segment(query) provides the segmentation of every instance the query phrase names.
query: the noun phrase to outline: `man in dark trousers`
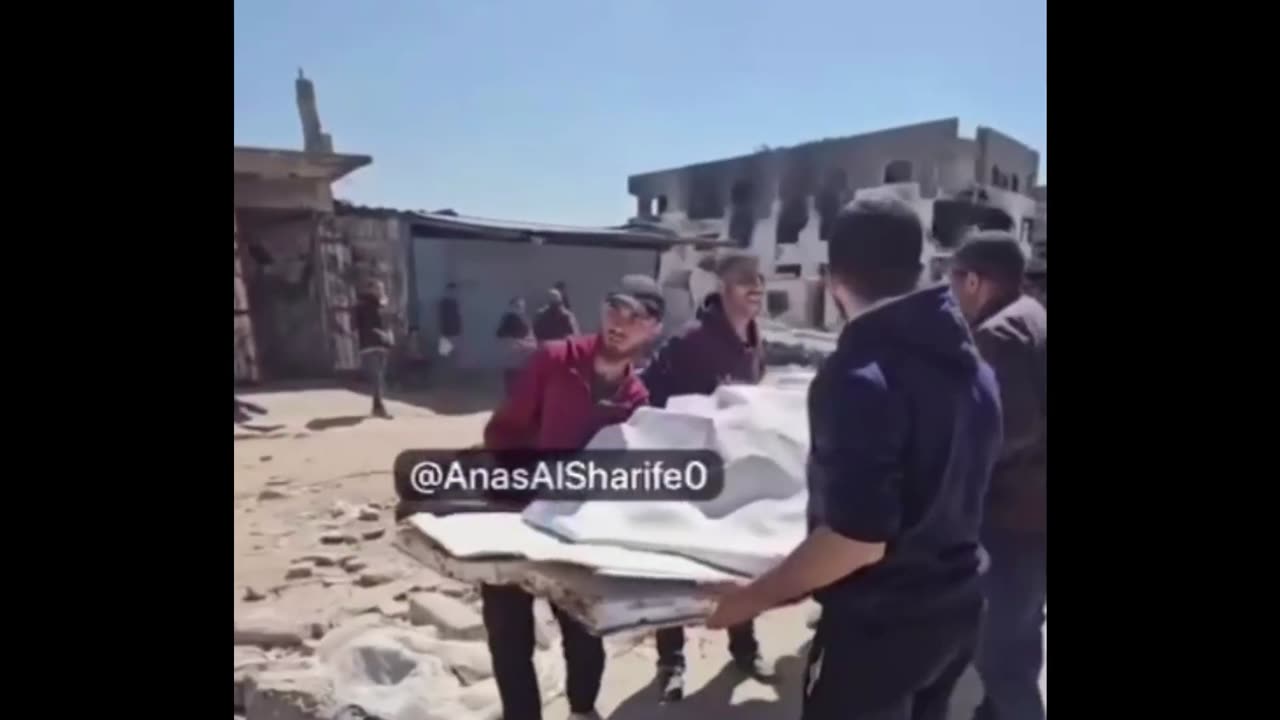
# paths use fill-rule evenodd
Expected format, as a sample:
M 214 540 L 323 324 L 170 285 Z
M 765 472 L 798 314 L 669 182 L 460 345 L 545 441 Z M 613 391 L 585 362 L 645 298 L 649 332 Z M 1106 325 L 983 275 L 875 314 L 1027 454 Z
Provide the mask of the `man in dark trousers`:
M 444 295 L 439 301 L 438 308 L 439 336 L 449 344 L 448 358 L 451 365 L 456 365 L 461 349 L 463 326 L 458 296 L 458 288 L 455 282 L 449 282 L 446 286 Z
M 1042 629 L 1046 602 L 1047 516 L 1046 474 L 1047 440 L 1046 368 L 1047 364 L 1047 311 L 1041 303 L 1021 292 L 1026 261 L 1018 242 L 1010 233 L 982 232 L 969 236 L 952 259 L 951 289 L 971 326 L 979 352 L 992 367 L 999 384 L 1004 425 L 1004 440 L 987 495 L 982 540 L 992 562 L 985 583 L 989 610 L 976 663 L 986 696 L 975 714 L 976 720 L 1044 720 L 1046 713 L 1038 683 L 1043 661 Z
M 658 334 L 665 306 L 661 292 L 654 280 L 641 276 L 627 276 L 606 298 L 601 317 L 601 332 L 592 336 L 577 335 L 544 344 L 530 358 L 505 401 L 495 412 L 484 429 L 485 447 L 492 450 L 575 450 L 583 448 L 602 427 L 627 421 L 636 408 L 646 403 L 649 395 L 632 368 L 632 362 Z M 535 642 L 531 595 L 515 585 L 482 587 L 483 616 L 496 680 L 502 702 L 504 720 L 539 720 L 542 704 L 532 660 Z M 592 718 L 604 668 L 604 651 L 601 639 L 590 635 L 583 627 L 558 608 L 553 608 L 562 632 L 567 671 L 567 695 L 572 718 Z
M 572 306 L 567 289 L 567 283 L 562 280 L 553 283 L 553 288 L 560 293 L 561 300 L 566 310 L 572 312 Z
M 750 584 L 723 594 L 707 627 L 731 627 L 772 607 L 813 594 L 822 607 L 803 682 L 803 720 L 943 720 L 955 684 L 973 657 L 983 613 L 981 578 L 984 560 L 979 540 L 983 500 L 1002 435 L 999 400 L 993 372 L 977 355 L 967 326 L 946 285 L 917 290 L 922 269 L 923 229 L 914 208 L 896 197 L 855 200 L 836 217 L 828 243 L 829 271 L 834 296 L 850 319 L 813 381 L 808 396 L 811 448 L 808 470 L 810 534 L 785 560 Z
M 379 281 L 374 280 L 366 283 L 357 296 L 354 314 L 354 321 L 361 360 L 369 380 L 373 399 L 371 413 L 373 417 L 388 419 L 392 418 L 385 407 L 383 398 L 388 357 L 392 343 L 391 333 L 386 327 L 384 316 L 387 300 L 384 285 Z
M 710 394 L 722 383 L 756 384 L 762 379 L 764 368 L 762 343 L 755 320 L 763 307 L 764 285 L 758 258 L 746 253 L 734 252 L 721 257 L 713 267 L 719 279 L 719 291 L 707 297 L 695 320 L 665 342 L 641 377 L 649 392 L 651 405 L 664 407 L 670 397 L 689 394 Z M 656 635 L 658 655 L 658 681 L 663 701 L 672 702 L 683 698 L 685 660 L 683 652 L 685 637 L 682 627 L 660 629 Z M 743 672 L 761 679 L 772 678 L 772 669 L 761 660 L 752 621 L 729 628 L 729 649 L 735 665 Z
M 504 385 L 506 392 L 510 393 L 526 360 L 536 347 L 531 327 L 527 319 L 524 298 L 515 297 L 510 300 L 508 308 L 501 318 L 495 335 L 505 344 L 506 356 L 504 363 Z
M 536 315 L 533 325 L 533 331 L 535 338 L 539 343 L 562 339 L 579 333 L 576 318 L 565 304 L 561 292 L 554 288 L 548 291 L 548 302 Z

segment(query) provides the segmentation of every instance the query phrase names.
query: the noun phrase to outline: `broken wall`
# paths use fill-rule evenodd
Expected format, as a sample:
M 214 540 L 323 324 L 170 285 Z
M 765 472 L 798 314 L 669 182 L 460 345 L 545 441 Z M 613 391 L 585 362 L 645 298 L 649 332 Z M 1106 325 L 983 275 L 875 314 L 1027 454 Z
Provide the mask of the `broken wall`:
M 349 284 L 347 290 L 353 302 L 359 284 L 371 279 L 383 282 L 388 297 L 387 320 L 399 346 L 406 340 L 409 330 L 416 322 L 411 309 L 410 296 L 411 283 L 409 261 L 408 224 L 398 215 L 387 213 L 364 213 L 357 211 L 345 211 L 341 207 L 334 219 L 339 241 L 350 248 L 350 266 L 345 275 Z
M 324 319 L 325 307 L 318 278 L 319 262 L 315 239 L 320 217 L 309 213 L 284 215 L 241 213 L 238 218 L 239 255 L 261 375 L 265 379 L 326 377 L 331 374 L 332 362 Z
M 243 276 L 238 226 L 233 213 L 234 241 L 235 252 L 233 289 L 234 299 L 234 378 L 236 382 L 257 382 L 260 378 L 256 348 L 253 335 L 253 329 L 249 314 L 249 303 L 247 291 Z
M 978 154 L 977 170 L 980 182 L 1014 192 L 1031 195 L 1037 182 L 1039 163 L 1039 153 L 1014 139 L 990 128 L 978 127 L 976 135 Z

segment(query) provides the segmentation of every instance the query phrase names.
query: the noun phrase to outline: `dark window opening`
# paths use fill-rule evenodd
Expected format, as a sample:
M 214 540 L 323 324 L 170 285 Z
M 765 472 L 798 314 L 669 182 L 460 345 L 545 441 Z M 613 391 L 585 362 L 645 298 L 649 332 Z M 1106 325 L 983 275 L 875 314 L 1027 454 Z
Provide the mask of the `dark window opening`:
M 993 166 L 991 170 L 991 184 L 996 187 L 1002 189 L 1007 187 L 1007 179 L 1003 172 L 1002 173 L 998 166 Z
M 756 222 L 755 209 L 755 200 L 756 194 L 754 185 L 748 180 L 738 180 L 732 186 L 730 192 L 730 213 L 728 235 L 735 244 L 743 248 L 749 247 Z
M 781 245 L 794 244 L 798 243 L 801 231 L 806 227 L 809 220 L 809 211 L 807 199 L 803 197 L 794 197 L 783 200 L 779 212 L 776 231 L 776 244 Z
M 752 205 L 755 200 L 755 186 L 750 180 L 738 180 L 733 183 L 730 192 L 730 200 L 733 205 Z
M 821 189 L 815 199 L 815 209 L 819 217 L 819 240 L 824 241 L 828 240 L 835 219 L 840 210 L 849 200 L 848 182 L 846 173 L 839 167 L 829 172 L 825 178 Z
M 1019 192 L 1019 178 L 1015 175 L 1010 175 L 1010 189 L 1014 192 Z
M 729 238 L 740 248 L 746 248 L 750 245 L 756 222 L 754 214 L 749 206 L 734 206 L 730 215 L 728 231 Z
M 695 181 L 688 206 L 687 214 L 690 219 L 723 219 L 726 213 L 725 200 L 722 193 L 722 189 L 712 180 L 705 180 L 701 182 Z
M 790 308 L 789 295 L 786 291 L 780 290 L 771 290 L 766 292 L 766 310 L 770 316 L 774 317 L 785 314 Z
M 890 184 L 911 182 L 913 178 L 913 167 L 911 161 L 900 160 L 896 160 L 891 162 L 885 167 L 883 181 L 886 184 Z
M 668 199 L 666 195 L 658 195 L 655 201 L 656 207 L 656 215 L 664 214 L 668 208 Z
M 781 265 L 777 265 L 775 270 L 777 275 L 781 275 L 795 277 L 800 277 L 801 273 L 801 265 L 797 264 L 785 264 Z

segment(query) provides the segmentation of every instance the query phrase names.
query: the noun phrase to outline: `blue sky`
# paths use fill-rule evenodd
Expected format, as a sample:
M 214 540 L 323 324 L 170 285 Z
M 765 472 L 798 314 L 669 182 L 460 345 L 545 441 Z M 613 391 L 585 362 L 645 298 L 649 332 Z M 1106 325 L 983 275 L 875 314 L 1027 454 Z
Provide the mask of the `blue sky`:
M 1047 182 L 1045 0 L 910 1 L 760 0 L 235 0 L 235 144 L 300 148 L 303 142 L 292 89 L 298 66 L 316 83 L 321 118 L 338 151 L 370 154 L 375 162 L 339 184 L 338 195 L 363 203 L 411 209 L 453 208 L 462 214 L 576 224 L 618 224 L 631 215 L 635 204 L 626 191 L 627 175 L 751 152 L 762 144 L 778 146 L 958 115 L 967 134 L 978 124 L 992 126 L 1040 150 Z

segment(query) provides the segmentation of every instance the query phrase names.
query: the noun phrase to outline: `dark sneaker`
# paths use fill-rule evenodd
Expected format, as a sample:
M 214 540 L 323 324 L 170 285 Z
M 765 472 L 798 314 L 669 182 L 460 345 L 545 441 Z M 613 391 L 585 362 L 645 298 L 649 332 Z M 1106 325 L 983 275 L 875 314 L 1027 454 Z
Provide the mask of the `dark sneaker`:
M 735 657 L 732 662 L 740 672 L 761 682 L 768 682 L 777 678 L 774 666 L 758 655 L 752 656 Z
M 684 696 L 683 668 L 660 668 L 658 672 L 658 685 L 660 693 L 661 702 L 666 703 L 680 702 Z

